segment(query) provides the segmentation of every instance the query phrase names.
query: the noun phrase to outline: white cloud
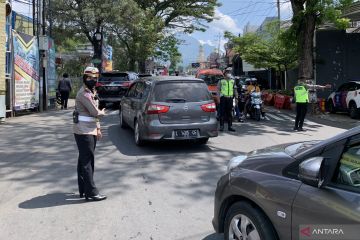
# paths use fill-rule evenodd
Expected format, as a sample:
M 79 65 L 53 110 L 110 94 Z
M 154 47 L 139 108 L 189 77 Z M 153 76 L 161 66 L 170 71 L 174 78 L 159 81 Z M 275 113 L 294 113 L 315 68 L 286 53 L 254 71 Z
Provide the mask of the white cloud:
M 214 42 L 210 40 L 198 40 L 200 44 L 205 45 L 206 44 L 212 46 L 216 46 Z
M 281 19 L 285 19 L 287 20 L 292 17 L 293 13 L 292 8 L 290 0 L 289 2 L 284 2 L 280 7 Z
M 213 31 L 218 33 L 222 33 L 226 31 L 233 32 L 231 33 L 237 34 L 241 32 L 241 30 L 237 25 L 236 21 L 228 15 L 224 14 L 218 9 L 216 9 L 215 12 L 215 20 L 214 20 L 209 24 L 209 28 L 210 27 L 208 31 Z

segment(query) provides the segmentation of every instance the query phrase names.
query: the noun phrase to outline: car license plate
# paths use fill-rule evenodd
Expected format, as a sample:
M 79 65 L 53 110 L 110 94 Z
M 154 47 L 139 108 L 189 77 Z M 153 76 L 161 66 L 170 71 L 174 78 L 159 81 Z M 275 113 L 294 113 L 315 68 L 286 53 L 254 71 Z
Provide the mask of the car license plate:
M 196 138 L 198 135 L 198 130 L 175 130 L 174 133 L 175 134 L 175 138 Z
M 116 87 L 107 87 L 107 90 L 112 91 L 117 91 L 118 89 L 118 87 L 114 86 Z

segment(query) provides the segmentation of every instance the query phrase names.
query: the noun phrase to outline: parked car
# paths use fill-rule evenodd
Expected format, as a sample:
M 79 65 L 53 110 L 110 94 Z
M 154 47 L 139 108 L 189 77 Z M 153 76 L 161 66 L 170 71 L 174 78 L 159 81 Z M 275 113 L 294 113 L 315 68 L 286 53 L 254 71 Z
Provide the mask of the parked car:
M 312 230 L 306 231 L 318 225 L 332 225 L 338 228 L 345 224 L 359 226 L 360 220 L 360 126 L 325 141 L 316 141 L 282 145 L 254 151 L 246 155 L 238 156 L 230 160 L 227 173 L 218 181 L 215 197 L 215 208 L 213 222 L 214 227 L 217 232 L 224 232 L 225 239 L 248 239 L 271 240 L 276 239 L 297 240 L 302 233 L 312 234 Z M 318 239 L 318 235 L 305 235 L 310 239 Z
M 107 103 L 112 103 L 118 105 L 124 95 L 127 91 L 132 82 L 138 79 L 138 75 L 133 72 L 122 72 L 114 71 L 112 72 L 107 72 L 101 73 L 96 88 L 98 95 L 100 108 L 104 108 Z
M 119 113 L 120 120 L 120 124 L 122 128 L 129 126 L 134 129 L 134 136 L 136 145 L 141 145 L 146 141 L 175 140 L 182 140 L 195 139 L 200 143 L 205 144 L 210 137 L 215 137 L 218 135 L 215 104 L 207 87 L 203 80 L 194 78 L 189 78 L 176 76 L 157 77 L 143 78 L 136 81 L 134 83 L 121 101 Z
M 360 115 L 360 81 L 351 81 L 346 83 L 345 83 L 340 86 L 337 91 L 333 92 L 328 98 L 327 103 L 327 108 L 329 112 L 334 113 L 338 111 L 345 111 L 349 112 L 351 118 L 358 118 Z

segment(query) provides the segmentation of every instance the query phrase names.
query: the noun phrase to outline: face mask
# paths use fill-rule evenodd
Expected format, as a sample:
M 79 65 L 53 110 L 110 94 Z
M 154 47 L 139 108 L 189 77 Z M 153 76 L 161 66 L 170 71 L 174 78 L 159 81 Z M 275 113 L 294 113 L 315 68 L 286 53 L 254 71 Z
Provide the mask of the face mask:
M 231 74 L 226 74 L 227 79 L 228 78 L 231 78 Z
M 89 80 L 85 81 L 85 85 L 91 90 L 93 90 L 95 88 L 96 84 L 97 81 L 92 79 L 93 80 Z

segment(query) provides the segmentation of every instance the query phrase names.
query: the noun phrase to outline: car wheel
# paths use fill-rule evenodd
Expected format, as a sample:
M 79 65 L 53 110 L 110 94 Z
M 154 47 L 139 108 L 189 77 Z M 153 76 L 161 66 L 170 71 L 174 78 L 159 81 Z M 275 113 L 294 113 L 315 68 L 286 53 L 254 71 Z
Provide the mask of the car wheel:
M 247 202 L 242 201 L 236 203 L 231 206 L 226 215 L 224 232 L 225 234 L 225 240 L 238 240 L 242 239 L 261 240 L 276 240 L 278 239 L 274 229 L 272 225 L 265 215 L 258 209 L 253 207 Z
M 122 113 L 121 109 L 119 109 L 119 115 L 120 123 L 120 127 L 124 129 L 128 127 L 123 118 L 123 111 Z
M 329 100 L 327 104 L 327 108 L 330 113 L 336 113 L 336 110 L 332 100 Z
M 139 125 L 137 120 L 135 121 L 134 132 L 134 136 L 136 145 L 141 146 L 145 145 L 144 144 L 144 142 L 141 138 L 141 135 Z
M 202 138 L 198 140 L 198 143 L 202 145 L 208 144 L 207 143 L 209 139 L 210 138 Z
M 349 107 L 349 109 L 350 117 L 354 119 L 359 117 L 359 111 L 357 107 L 356 103 L 352 102 Z

